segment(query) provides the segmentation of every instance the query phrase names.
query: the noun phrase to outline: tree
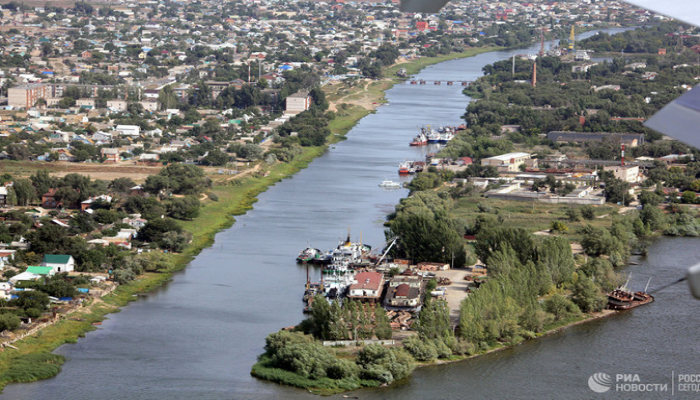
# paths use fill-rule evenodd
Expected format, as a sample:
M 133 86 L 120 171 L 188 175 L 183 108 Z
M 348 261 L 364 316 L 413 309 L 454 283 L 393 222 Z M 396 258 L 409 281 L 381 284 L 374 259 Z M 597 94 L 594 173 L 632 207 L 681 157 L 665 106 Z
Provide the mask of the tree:
M 16 179 L 13 183 L 12 189 L 14 192 L 16 197 L 17 205 L 22 206 L 27 206 L 27 204 L 37 198 L 36 191 L 30 180 L 24 179 Z
M 160 90 L 158 97 L 158 102 L 160 105 L 160 109 L 163 110 L 175 108 L 179 102 L 177 97 L 175 94 L 171 85 L 167 85 Z
M 684 204 L 695 204 L 696 202 L 696 193 L 692 191 L 684 191 L 681 196 L 681 202 Z
M 6 313 L 2 313 L 0 316 L 0 332 L 5 331 L 10 331 L 14 330 L 18 328 L 21 322 L 20 318 L 14 314 Z
M 643 206 L 648 204 L 652 206 L 657 206 L 663 202 L 663 197 L 653 192 L 649 191 L 642 191 L 638 196 L 640 204 Z
M 632 195 L 629 194 L 630 187 L 629 183 L 623 181 L 617 178 L 606 181 L 606 186 L 604 192 L 605 198 L 606 196 L 606 201 L 614 203 L 619 203 L 626 206 L 634 199 Z
M 49 297 L 46 293 L 39 291 L 24 291 L 17 294 L 18 297 L 12 300 L 10 300 L 9 305 L 18 307 L 24 310 L 28 309 L 33 308 L 40 310 L 44 310 L 48 307 L 49 303 Z
M 157 218 L 147 222 L 138 232 L 138 238 L 143 241 L 148 242 L 159 242 L 163 237 L 166 232 L 174 232 L 181 233 L 183 230 L 175 220 L 171 218 L 165 218 L 161 219 Z
M 566 212 L 568 219 L 572 222 L 576 222 L 580 220 L 580 214 L 578 209 L 574 208 L 568 208 Z
M 587 220 L 593 220 L 595 217 L 595 210 L 593 206 L 589 205 L 583 205 L 580 210 L 582 217 Z
M 567 239 L 562 237 L 548 237 L 537 247 L 537 264 L 547 271 L 554 285 L 560 286 L 567 282 L 569 282 L 575 269 L 575 264 L 570 245 Z
M 75 215 L 70 219 L 69 223 L 74 231 L 78 233 L 88 233 L 92 231 L 98 227 L 93 218 L 90 214 L 81 212 Z
M 108 186 L 113 192 L 120 193 L 129 193 L 130 189 L 136 185 L 133 180 L 127 177 L 122 177 L 114 179 Z
M 252 161 L 259 159 L 263 153 L 263 149 L 259 145 L 248 143 L 241 147 L 238 152 L 236 156 Z
M 161 247 L 168 250 L 172 252 L 180 252 L 188 245 L 192 238 L 192 234 L 188 232 L 183 232 L 179 233 L 175 232 L 165 232 L 162 237 L 160 244 Z
M 48 192 L 49 188 L 55 187 L 56 182 L 54 178 L 51 177 L 46 169 L 38 170 L 34 175 L 30 176 L 30 179 L 36 189 L 37 196 L 41 196 Z
M 78 293 L 76 289 L 72 284 L 65 280 L 66 274 L 59 274 L 50 278 L 48 282 L 39 289 L 51 296 L 59 298 L 66 297 L 75 297 Z
M 202 164 L 206 165 L 219 166 L 224 166 L 230 161 L 230 157 L 225 153 L 217 149 L 209 152 L 207 156 L 202 159 Z
M 580 314 L 579 308 L 570 300 L 563 296 L 559 294 L 555 294 L 548 299 L 544 301 L 544 309 L 549 313 L 554 315 L 556 321 L 558 321 L 567 317 Z
M 176 198 L 171 200 L 168 204 L 168 215 L 173 218 L 185 220 L 190 220 L 195 218 L 199 215 L 200 207 L 199 199 L 193 196 L 188 196 L 184 198 Z
M 6 147 L 6 151 L 10 157 L 14 160 L 25 160 L 29 158 L 32 154 L 31 150 L 28 149 L 25 145 L 13 143 Z
M 600 289 L 590 278 L 583 276 L 576 283 L 573 288 L 572 299 L 573 303 L 577 305 L 583 312 L 588 313 L 601 311 L 606 306 L 607 302 L 606 298 L 603 294 Z
M 374 307 L 375 323 L 375 334 L 377 339 L 384 340 L 391 339 L 392 335 L 392 331 L 388 317 L 385 310 L 380 306 Z

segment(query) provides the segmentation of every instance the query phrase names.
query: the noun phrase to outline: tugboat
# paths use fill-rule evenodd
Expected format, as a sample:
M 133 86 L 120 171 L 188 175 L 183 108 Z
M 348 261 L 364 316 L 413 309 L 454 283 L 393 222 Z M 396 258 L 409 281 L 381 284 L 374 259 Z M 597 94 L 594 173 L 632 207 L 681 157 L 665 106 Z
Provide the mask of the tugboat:
M 308 247 L 302 251 L 296 259 L 297 263 L 305 263 L 313 261 L 314 259 L 318 257 L 322 254 L 320 250 L 314 248 Z
M 654 301 L 654 297 L 646 292 L 649 282 L 648 283 L 644 291 L 633 292 L 626 288 L 626 284 L 617 288 L 608 294 L 608 308 L 615 310 L 624 310 L 629 309 L 652 302 Z
M 405 162 L 400 163 L 398 173 L 401 175 L 407 175 L 412 173 L 412 163 L 407 161 Z
M 413 139 L 413 140 L 409 145 L 413 147 L 417 147 L 424 146 L 428 144 L 428 140 L 423 130 L 421 130 L 421 133 Z

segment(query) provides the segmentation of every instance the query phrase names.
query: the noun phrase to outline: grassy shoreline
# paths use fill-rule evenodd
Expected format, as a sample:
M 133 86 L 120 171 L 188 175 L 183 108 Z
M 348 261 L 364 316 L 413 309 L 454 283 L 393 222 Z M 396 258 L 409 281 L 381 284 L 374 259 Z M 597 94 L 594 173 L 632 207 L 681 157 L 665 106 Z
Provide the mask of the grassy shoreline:
M 320 380 L 313 380 L 283 369 L 268 366 L 264 356 L 251 368 L 251 375 L 257 378 L 266 380 L 280 384 L 307 390 L 311 393 L 325 396 L 349 392 L 366 388 L 372 388 L 381 387 L 380 382 L 370 381 L 364 381 L 351 383 L 346 380 L 335 380 L 327 378 Z M 527 339 L 514 344 L 500 343 L 484 351 L 469 355 L 454 355 L 447 359 L 440 359 L 429 362 L 415 362 L 415 367 L 420 368 L 438 366 L 464 361 L 512 348 L 523 342 L 548 337 L 574 326 L 609 317 L 618 313 L 612 310 L 605 310 L 600 312 L 585 314 L 555 322 L 531 339 Z M 405 380 L 390 383 L 389 388 L 398 384 L 402 384 Z M 348 354 L 337 354 L 337 357 L 348 358 Z
M 328 146 L 306 147 L 303 153 L 291 163 L 278 163 L 264 173 L 259 172 L 237 181 L 235 185 L 228 182 L 216 185 L 212 190 L 219 198 L 218 202 L 207 201 L 200 216 L 192 221 L 182 222 L 183 228 L 193 233 L 192 243 L 183 253 L 171 255 L 175 268 L 164 273 L 146 273 L 137 280 L 118 287 L 114 292 L 82 310 L 76 312 L 34 335 L 14 343 L 18 350 L 4 349 L 0 354 L 0 390 L 10 383 L 21 383 L 50 378 L 58 374 L 65 360 L 63 356 L 50 354 L 54 350 L 66 343 L 76 343 L 78 338 L 95 329 L 93 323 L 103 321 L 109 313 L 119 312 L 120 308 L 137 299 L 139 294 L 150 292 L 171 280 L 174 273 L 185 268 L 194 257 L 212 244 L 217 233 L 233 225 L 236 215 L 244 214 L 253 207 L 258 195 L 279 181 L 292 175 L 305 168 L 317 157 L 323 154 Z M 409 74 L 415 74 L 426 66 L 449 60 L 468 57 L 500 49 L 495 47 L 469 49 L 464 52 L 431 58 L 423 58 L 385 68 L 385 76 L 393 76 L 386 84 L 374 85 L 371 91 L 377 102 L 385 102 L 383 92 L 402 80 L 394 76 L 398 68 L 406 68 Z M 340 141 L 365 116 L 375 111 L 355 106 L 335 118 L 330 125 L 332 134 L 328 141 L 329 145 Z M 365 90 L 359 87 L 353 89 L 357 94 Z

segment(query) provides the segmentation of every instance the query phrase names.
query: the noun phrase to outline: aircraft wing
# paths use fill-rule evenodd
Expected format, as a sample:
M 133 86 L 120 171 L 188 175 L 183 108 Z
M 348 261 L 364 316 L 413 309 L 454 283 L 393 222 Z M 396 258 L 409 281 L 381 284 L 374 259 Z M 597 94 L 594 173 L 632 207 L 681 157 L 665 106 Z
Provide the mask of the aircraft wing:
M 698 132 L 698 126 L 700 126 L 700 84 L 678 98 L 672 101 L 646 121 L 644 125 L 650 128 L 697 148 L 700 148 L 700 135 Z
M 447 0 L 401 0 L 400 5 L 400 10 L 403 12 L 428 13 L 435 13 L 439 12 L 442 7 L 449 1 Z
M 645 122 L 646 126 L 695 147 L 700 149 L 700 137 L 697 133 L 697 128 L 700 124 L 700 84 L 670 103 Z M 626 2 L 676 19 L 700 27 L 700 0 L 625 0 Z
M 700 26 L 700 1 L 694 0 L 624 0 L 625 2 L 665 15 L 696 26 Z

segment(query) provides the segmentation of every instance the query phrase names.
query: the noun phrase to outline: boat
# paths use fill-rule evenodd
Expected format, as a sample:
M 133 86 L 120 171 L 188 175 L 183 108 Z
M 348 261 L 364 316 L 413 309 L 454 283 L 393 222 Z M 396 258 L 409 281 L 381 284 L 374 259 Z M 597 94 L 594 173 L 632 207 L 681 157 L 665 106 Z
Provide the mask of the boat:
M 413 147 L 417 147 L 424 146 L 428 144 L 428 140 L 426 136 L 423 131 L 419 134 L 419 135 L 414 138 L 412 142 L 411 141 L 409 145 Z
M 361 263 L 364 258 L 369 256 L 371 251 L 371 247 L 362 243 L 352 242 L 348 233 L 347 239 L 340 242 L 334 250 L 319 257 L 324 257 L 330 253 L 331 262 L 321 271 L 321 281 L 317 283 L 311 283 L 308 276 L 308 268 L 307 271 L 307 282 L 303 298 L 310 310 L 310 302 L 316 294 L 321 294 L 330 301 L 342 301 L 347 294 L 349 287 L 353 284 L 356 272 L 352 269 L 353 265 Z
M 437 131 L 433 130 L 428 134 L 427 140 L 429 145 L 430 144 L 436 144 L 440 142 L 441 137 L 441 133 Z
M 383 180 L 379 185 L 380 187 L 389 188 L 400 188 L 401 186 L 401 184 L 400 183 L 389 180 Z
M 450 130 L 446 130 L 445 132 L 441 133 L 438 139 L 438 143 L 442 144 L 446 144 L 451 140 L 454 138 L 454 133 Z
M 398 172 L 400 175 L 404 175 L 411 174 L 412 172 L 412 163 L 407 161 L 405 162 L 400 163 Z
M 316 258 L 322 254 L 322 252 L 318 249 L 313 248 L 311 247 L 307 247 L 301 252 L 300 253 L 296 259 L 297 262 L 301 263 L 305 263 L 313 261 Z
M 644 291 L 633 292 L 626 288 L 627 283 L 624 285 L 619 287 L 608 294 L 608 308 L 615 310 L 624 310 L 633 308 L 642 305 L 650 303 L 654 301 L 654 297 L 646 292 L 649 282 L 648 283 Z

